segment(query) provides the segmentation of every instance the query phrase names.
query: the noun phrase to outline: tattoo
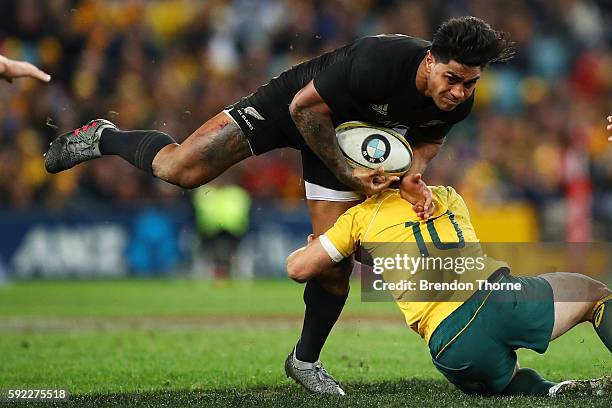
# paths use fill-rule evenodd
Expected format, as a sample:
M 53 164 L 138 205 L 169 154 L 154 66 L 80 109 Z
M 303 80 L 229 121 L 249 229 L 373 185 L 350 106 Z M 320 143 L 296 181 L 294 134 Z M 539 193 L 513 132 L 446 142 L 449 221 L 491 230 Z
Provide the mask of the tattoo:
M 245 136 L 238 126 L 223 112 L 208 121 L 195 131 L 155 169 L 155 176 L 168 182 L 190 188 L 204 184 L 212 180 L 231 166 L 252 155 L 249 144 Z
M 357 190 L 361 190 L 362 188 L 360 180 L 353 176 L 351 167 L 349 166 L 342 153 L 337 142 L 335 132 L 332 121 L 328 115 L 308 109 L 301 109 L 292 112 L 292 117 L 298 129 L 304 138 L 307 144 L 313 151 L 327 166 L 342 183 Z
M 232 165 L 250 156 L 251 152 L 246 138 L 238 126 L 232 122 L 226 122 L 218 125 L 211 131 L 207 135 L 207 142 L 200 152 L 199 161 L 204 164 L 215 173 L 220 174 Z

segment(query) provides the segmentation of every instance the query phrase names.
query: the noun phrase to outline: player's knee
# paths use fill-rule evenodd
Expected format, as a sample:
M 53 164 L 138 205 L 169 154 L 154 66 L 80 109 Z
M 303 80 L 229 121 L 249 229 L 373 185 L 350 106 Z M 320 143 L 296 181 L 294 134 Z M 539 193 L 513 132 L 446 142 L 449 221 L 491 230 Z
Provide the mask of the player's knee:
M 325 275 L 320 277 L 319 280 L 320 284 L 329 292 L 339 296 L 347 293 L 349 289 L 350 277 L 353 267 L 352 259 L 348 258 L 338 264 L 334 265 Z
M 590 321 L 592 318 L 593 307 L 601 300 L 611 295 L 612 295 L 612 291 L 603 283 L 594 279 L 589 278 L 590 282 L 589 289 L 589 303 L 591 304 L 587 309 L 585 314 L 582 319 L 584 321 Z
M 591 278 L 590 293 L 591 301 L 596 302 L 603 298 L 612 294 L 612 290 L 611 290 L 603 283 L 597 280 Z
M 188 189 L 193 189 L 202 186 L 210 181 L 215 177 L 211 177 L 205 173 L 207 172 L 189 170 L 191 169 L 186 169 L 177 175 L 178 183 L 177 183 L 181 188 Z
M 186 189 L 192 189 L 203 185 L 215 178 L 217 174 L 215 174 L 204 166 L 199 162 L 195 162 L 179 150 L 179 145 L 173 145 L 167 149 L 160 151 L 153 161 L 152 165 L 153 175 L 158 178 L 170 183 Z
M 205 184 L 212 180 L 214 177 L 202 169 L 200 168 L 193 168 L 187 165 L 179 163 L 172 163 L 157 168 L 153 168 L 156 177 L 185 189 L 191 189 L 196 188 Z
M 331 279 L 319 279 L 320 285 L 328 292 L 336 296 L 342 296 L 346 295 L 349 291 L 349 279 L 343 280 L 345 279 Z

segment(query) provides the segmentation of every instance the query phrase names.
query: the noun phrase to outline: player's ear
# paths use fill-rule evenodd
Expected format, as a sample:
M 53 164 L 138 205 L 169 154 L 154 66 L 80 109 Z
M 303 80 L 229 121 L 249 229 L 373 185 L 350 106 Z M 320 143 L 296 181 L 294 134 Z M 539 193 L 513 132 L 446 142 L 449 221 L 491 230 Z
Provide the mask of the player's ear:
M 430 73 L 433 66 L 436 62 L 434 55 L 432 54 L 430 50 L 427 50 L 425 58 L 426 68 L 426 72 L 429 73 Z

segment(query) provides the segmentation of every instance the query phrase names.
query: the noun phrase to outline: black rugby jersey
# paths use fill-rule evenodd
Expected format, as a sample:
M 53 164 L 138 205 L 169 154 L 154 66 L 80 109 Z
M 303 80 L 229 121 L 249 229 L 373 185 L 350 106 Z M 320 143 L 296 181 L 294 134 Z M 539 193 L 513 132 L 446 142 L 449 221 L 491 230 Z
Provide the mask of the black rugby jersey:
M 443 111 L 436 106 L 432 99 L 423 95 L 417 91 L 415 82 L 417 70 L 431 43 L 425 40 L 403 35 L 396 34 L 367 37 L 297 65 L 272 80 L 266 87 L 275 88 L 276 94 L 281 93 L 287 105 L 297 92 L 312 80 L 316 89 L 332 111 L 332 120 L 336 126 L 344 122 L 356 120 L 368 122 L 387 127 L 407 129 L 407 140 L 433 140 L 443 138 L 453 125 L 468 116 L 472 107 L 474 95 L 451 111 Z

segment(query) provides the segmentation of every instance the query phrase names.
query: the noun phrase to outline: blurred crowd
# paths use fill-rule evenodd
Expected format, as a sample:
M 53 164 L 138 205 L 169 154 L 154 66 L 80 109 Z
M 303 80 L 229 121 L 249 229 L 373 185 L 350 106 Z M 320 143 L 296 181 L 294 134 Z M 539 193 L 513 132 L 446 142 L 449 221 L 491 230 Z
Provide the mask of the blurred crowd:
M 430 40 L 439 23 L 454 15 L 476 15 L 499 30 L 508 31 L 516 43 L 517 55 L 510 63 L 487 68 L 478 86 L 474 114 L 451 131 L 442 153 L 430 166 L 424 178 L 431 184 L 453 184 L 477 209 L 518 201 L 536 209 L 544 238 L 563 238 L 563 233 L 554 227 L 573 213 L 567 208 L 575 203 L 577 218 L 592 220 L 594 237 L 610 239 L 612 220 L 612 149 L 608 148 L 605 117 L 612 109 L 612 9 L 606 0 L 507 0 L 406 1 L 396 0 L 154 0 L 80 1 L 4 0 L 0 2 L 0 55 L 32 61 L 54 77 L 48 85 L 28 79 L 0 86 L 0 207 L 22 210 L 42 205 L 53 210 L 104 203 L 173 202 L 190 199 L 188 193 L 149 177 L 116 157 L 93 161 L 54 176 L 45 173 L 42 156 L 51 139 L 96 117 L 108 118 L 124 129 L 161 129 L 181 141 L 213 115 L 294 64 L 363 36 L 381 33 L 402 33 Z M 303 199 L 299 153 L 286 149 L 250 159 L 232 169 L 215 183 L 239 184 L 255 199 L 276 199 L 291 204 Z

